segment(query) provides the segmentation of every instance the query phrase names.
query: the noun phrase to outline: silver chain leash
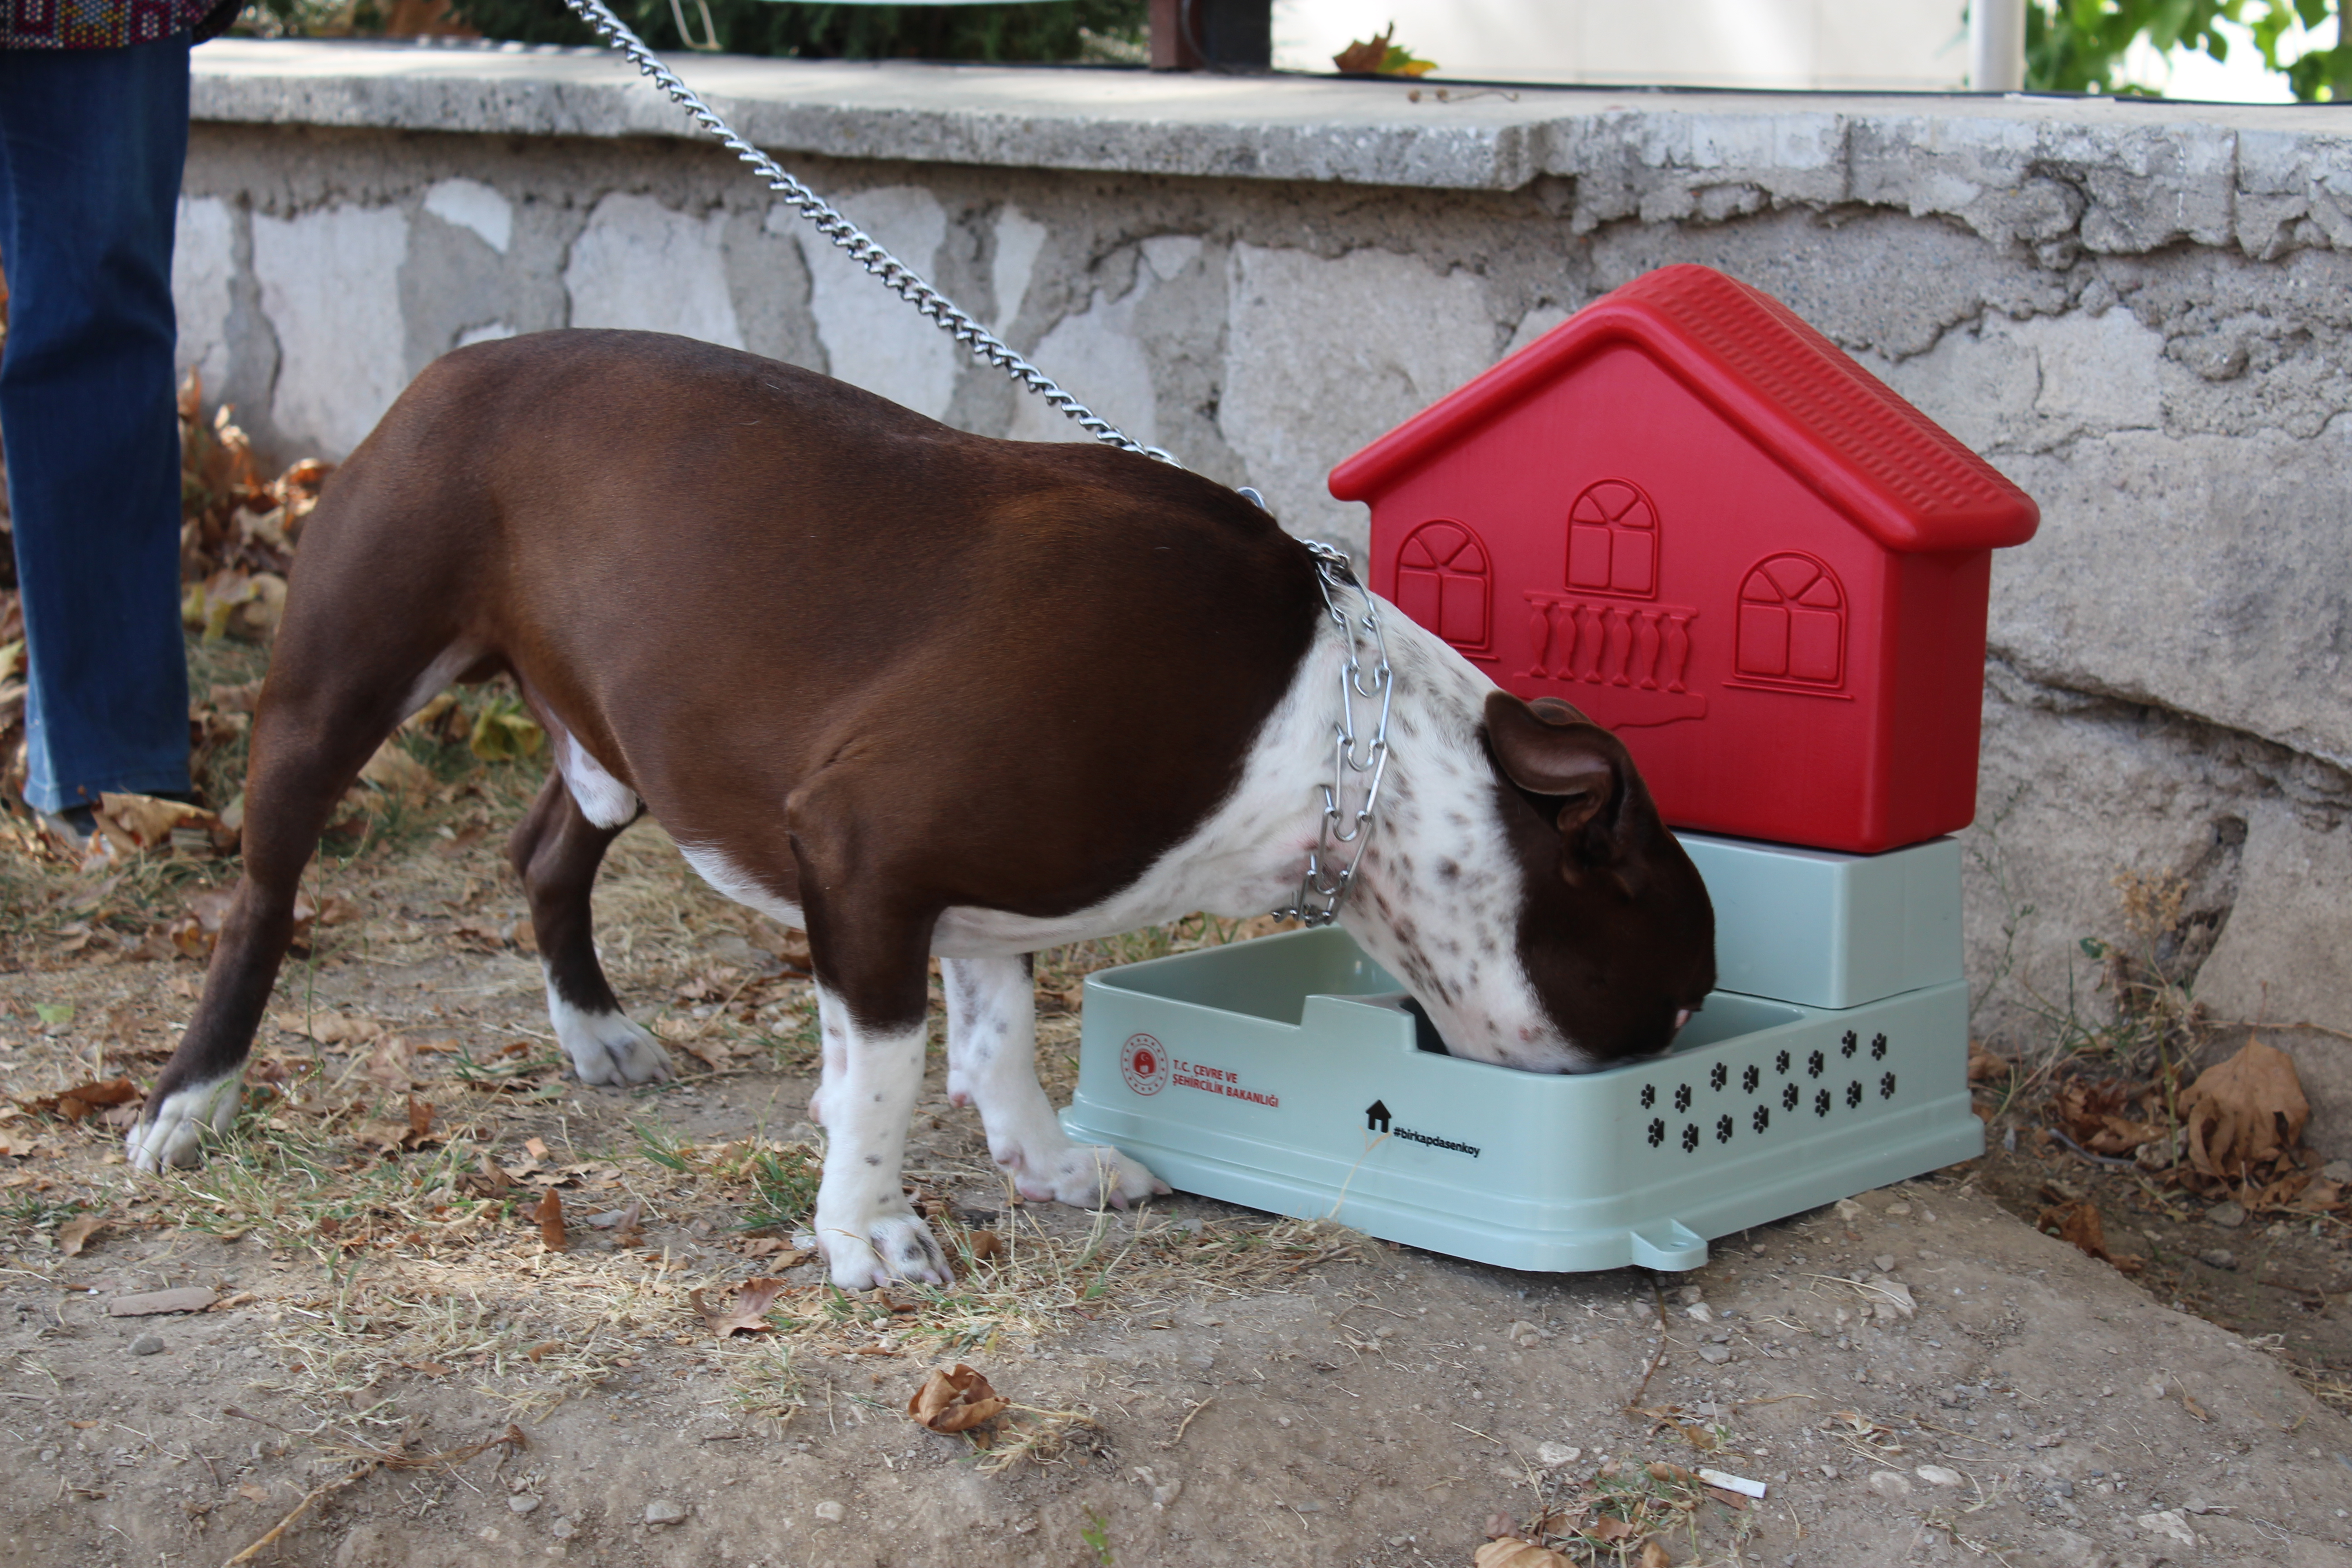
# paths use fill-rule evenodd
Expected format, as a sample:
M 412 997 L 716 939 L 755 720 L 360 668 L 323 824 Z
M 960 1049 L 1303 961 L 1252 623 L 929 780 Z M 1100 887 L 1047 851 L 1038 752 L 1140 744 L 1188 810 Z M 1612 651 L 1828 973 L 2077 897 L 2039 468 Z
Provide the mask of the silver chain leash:
M 1348 641 L 1340 674 L 1341 705 L 1334 731 L 1334 782 L 1320 787 L 1324 804 L 1317 847 L 1311 850 L 1295 905 L 1272 911 L 1278 918 L 1296 919 L 1311 929 L 1335 921 L 1370 839 L 1389 752 L 1387 734 L 1394 682 L 1374 598 L 1354 575 L 1348 554 L 1316 540 L 1302 542 L 1316 562 L 1318 584 L 1329 616 Z M 1359 756 L 1359 704 L 1380 703 L 1369 740 Z M 1351 774 L 1364 779 L 1362 804 L 1350 815 L 1342 809 Z M 1340 595 L 1351 589 L 1365 601 L 1361 620 L 1352 619 L 1340 606 Z M 1331 865 L 1344 847 L 1354 846 L 1346 865 L 1334 870 Z M 1367 685 L 1364 660 L 1367 638 L 1374 660 Z
M 1335 761 L 1333 783 L 1318 786 L 1323 801 L 1318 844 L 1310 852 L 1295 905 L 1272 913 L 1317 928 L 1335 921 L 1369 842 L 1388 756 L 1388 728 L 1394 680 L 1374 599 L 1355 577 L 1347 553 L 1311 539 L 1302 542 L 1315 561 L 1327 612 L 1348 640 L 1347 657 L 1340 672 L 1341 705 L 1334 731 Z M 1097 415 L 738 133 L 706 103 L 601 0 L 564 0 L 564 4 L 835 246 L 971 352 L 1036 395 L 1106 445 L 1181 467 L 1166 450 L 1139 443 Z M 1377 720 L 1360 760 L 1358 751 L 1358 705 L 1379 701 Z M 1362 804 L 1350 815 L 1342 808 L 1351 775 L 1365 778 Z M 1366 608 L 1360 621 L 1349 618 L 1339 601 L 1347 589 L 1361 595 Z M 1368 637 L 1375 659 L 1367 686 L 1362 658 Z M 1265 503 L 1255 489 L 1244 488 L 1237 492 L 1263 509 Z M 1350 845 L 1347 864 L 1334 871 L 1331 863 Z
M 1003 370 L 1017 384 L 1036 394 L 1102 443 L 1181 467 L 1166 450 L 1142 445 L 1098 416 L 950 300 L 761 151 L 749 143 L 713 110 L 601 0 L 565 0 L 566 5 L 709 132 L 745 163 L 790 205 L 864 268 L 978 357 Z

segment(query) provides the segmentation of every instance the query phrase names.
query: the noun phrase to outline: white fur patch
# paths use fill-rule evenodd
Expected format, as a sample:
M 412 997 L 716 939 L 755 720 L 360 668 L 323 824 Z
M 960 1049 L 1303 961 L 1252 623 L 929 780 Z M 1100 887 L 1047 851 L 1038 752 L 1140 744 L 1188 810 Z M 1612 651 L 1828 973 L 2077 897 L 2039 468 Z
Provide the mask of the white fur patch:
M 1077 1144 L 1066 1136 L 1035 1075 L 1034 986 L 1027 966 L 1016 958 L 945 959 L 941 963 L 948 1017 L 948 1089 L 950 1102 L 978 1107 L 994 1163 L 1025 1199 L 1098 1207 L 1107 1203 L 1118 1207 L 1171 1189 L 1141 1163 L 1109 1147 Z
M 927 1033 L 921 1023 L 902 1030 L 866 1030 L 821 988 L 819 1003 L 826 1019 L 825 1079 L 822 1091 L 827 1145 L 813 1228 L 835 1286 L 853 1290 L 881 1287 L 896 1280 L 949 1285 L 953 1278 L 944 1253 L 901 1189 L 900 1177 L 908 1125 L 922 1080 Z
M 182 1089 L 166 1097 L 152 1119 L 143 1118 L 132 1127 L 127 1140 L 127 1155 L 133 1169 L 152 1172 L 169 1167 L 190 1168 L 200 1163 L 203 1134 L 207 1131 L 225 1131 L 232 1124 L 240 1100 L 241 1074 L 232 1075 Z
M 619 1012 L 589 1013 L 572 1005 L 559 994 L 551 979 L 547 990 L 549 1014 L 560 1043 L 583 1083 L 625 1085 L 667 1079 L 673 1075 L 667 1053 L 650 1033 Z
M 715 890 L 732 900 L 757 910 L 793 929 L 803 929 L 803 915 L 799 907 L 771 893 L 751 876 L 714 846 L 678 842 L 679 852 L 688 864 Z
M 550 724 L 552 757 L 583 816 L 595 826 L 612 829 L 627 826 L 637 815 L 639 800 L 633 791 L 622 784 L 560 723 Z

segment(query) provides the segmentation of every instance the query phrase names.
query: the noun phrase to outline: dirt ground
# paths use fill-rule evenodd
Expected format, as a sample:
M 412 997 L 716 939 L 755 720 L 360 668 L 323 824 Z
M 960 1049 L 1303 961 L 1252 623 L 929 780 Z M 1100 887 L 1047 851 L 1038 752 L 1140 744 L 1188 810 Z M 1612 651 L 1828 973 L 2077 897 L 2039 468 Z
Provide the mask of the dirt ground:
M 499 850 L 531 776 L 415 742 L 429 775 L 391 782 L 353 817 L 317 878 L 312 954 L 288 967 L 239 1133 L 198 1173 L 134 1179 L 120 1162 L 121 1107 L 55 1105 L 59 1091 L 123 1074 L 149 1082 L 200 987 L 201 895 L 233 869 L 201 848 L 87 873 L 0 852 L 0 1436 L 9 1466 L 0 1564 L 595 1563 L 619 1564 L 1467 1564 L 1493 1529 L 1541 1531 L 1581 1563 L 2352 1564 L 2346 1226 L 2332 1217 L 2216 1226 L 2198 1205 L 2026 1136 L 1989 1159 L 1722 1241 L 1691 1274 L 1522 1275 L 1181 1195 L 1122 1215 L 1008 1202 L 971 1113 L 947 1108 L 935 1059 L 908 1175 L 965 1266 L 954 1289 L 843 1296 L 793 1240 L 809 1190 L 810 999 L 789 937 L 700 889 L 655 829 L 624 838 L 599 894 L 605 950 L 622 994 L 673 1043 L 687 1080 L 630 1093 L 562 1081 L 520 905 Z M 1042 963 L 1047 1080 L 1067 1095 L 1085 967 L 1219 933 L 1196 925 Z M 1013 1401 L 984 1446 L 917 1426 L 904 1407 L 929 1371 L 961 1362 Z M 2149 1259 L 2136 1280 L 2031 1227 L 2052 1190 L 2100 1202 L 2113 1248 Z M 719 1340 L 695 1305 L 761 1276 L 785 1281 L 761 1331 Z M 128 1298 L 194 1289 L 206 1310 L 118 1317 Z M 1760 1501 L 1704 1485 L 1700 1467 L 1765 1483 Z M 565 1221 L 561 1251 L 540 1223 L 551 1192 Z

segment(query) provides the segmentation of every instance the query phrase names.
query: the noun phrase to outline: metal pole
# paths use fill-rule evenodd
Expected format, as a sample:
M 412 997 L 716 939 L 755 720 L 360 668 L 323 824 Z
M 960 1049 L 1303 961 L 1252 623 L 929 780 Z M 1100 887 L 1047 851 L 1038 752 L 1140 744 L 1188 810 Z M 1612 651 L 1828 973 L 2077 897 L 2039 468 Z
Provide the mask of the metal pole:
M 1969 0 L 1969 85 L 1973 90 L 1984 92 L 2014 92 L 2024 87 L 2025 0 Z

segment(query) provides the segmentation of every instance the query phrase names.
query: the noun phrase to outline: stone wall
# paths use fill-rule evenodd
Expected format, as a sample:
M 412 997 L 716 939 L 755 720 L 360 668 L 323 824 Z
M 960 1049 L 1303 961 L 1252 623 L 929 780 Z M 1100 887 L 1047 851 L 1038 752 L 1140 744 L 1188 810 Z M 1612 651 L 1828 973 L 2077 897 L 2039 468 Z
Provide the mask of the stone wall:
M 1979 825 L 1971 834 L 1968 932 L 1980 1034 L 2018 1046 L 2048 1041 L 2055 1015 L 2105 1016 L 2084 942 L 2127 935 L 2117 877 L 2183 879 L 2179 910 L 2144 940 L 2220 1018 L 2352 1029 L 2352 687 L 2343 677 L 2352 591 L 2352 149 L 2330 110 L 1968 99 L 1522 92 L 1413 97 L 1403 84 L 695 60 L 688 75 L 752 137 L 1100 412 L 1214 478 L 1258 486 L 1293 530 L 1360 545 L 1365 516 L 1323 491 L 1329 466 L 1608 289 L 1666 262 L 1704 261 L 1776 294 L 2023 485 L 2043 506 L 2042 536 L 1996 563 Z M 874 285 L 612 60 L 589 53 L 219 42 L 201 50 L 177 281 L 185 356 L 271 450 L 340 455 L 431 357 L 475 338 L 572 323 L 680 331 L 830 372 L 972 430 L 1047 439 L 1076 434 Z M 2323 1031 L 2283 1030 L 2321 1108 L 2322 1142 L 2352 1152 L 2352 1049 Z

